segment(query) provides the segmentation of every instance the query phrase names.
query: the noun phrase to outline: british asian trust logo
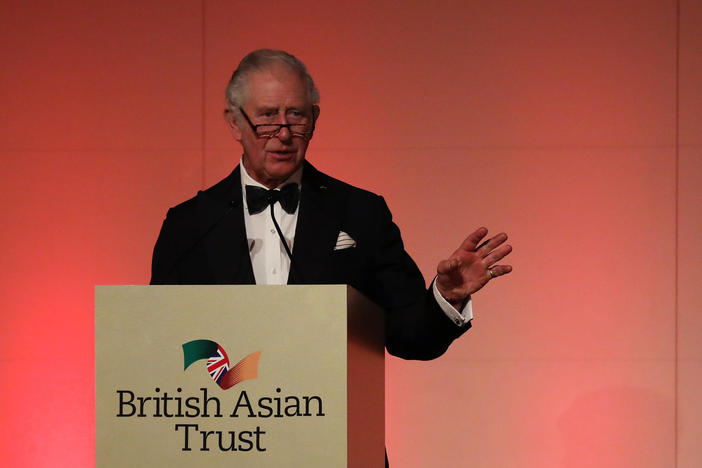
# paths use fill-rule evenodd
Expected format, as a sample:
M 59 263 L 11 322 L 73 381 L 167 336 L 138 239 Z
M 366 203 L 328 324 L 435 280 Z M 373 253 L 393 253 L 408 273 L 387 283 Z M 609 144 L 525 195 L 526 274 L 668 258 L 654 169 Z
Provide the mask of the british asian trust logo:
M 258 378 L 258 367 L 261 351 L 257 351 L 246 356 L 231 368 L 229 359 L 224 349 L 216 342 L 209 340 L 200 339 L 187 342 L 182 345 L 184 357 L 184 370 L 197 361 L 206 359 L 206 365 L 208 372 L 214 381 L 224 390 L 226 390 L 239 383 L 245 380 Z

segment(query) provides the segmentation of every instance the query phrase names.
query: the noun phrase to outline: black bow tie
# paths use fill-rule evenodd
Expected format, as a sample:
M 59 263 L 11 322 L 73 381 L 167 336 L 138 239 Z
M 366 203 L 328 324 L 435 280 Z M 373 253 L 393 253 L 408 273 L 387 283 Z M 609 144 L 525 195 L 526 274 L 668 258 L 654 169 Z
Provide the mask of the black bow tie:
M 287 213 L 291 214 L 295 212 L 299 199 L 299 186 L 295 183 L 290 183 L 283 186 L 281 190 L 270 189 L 249 185 L 245 185 L 246 193 L 246 197 L 249 214 L 255 214 L 264 210 L 267 206 L 272 205 L 276 202 L 280 202 L 281 206 Z

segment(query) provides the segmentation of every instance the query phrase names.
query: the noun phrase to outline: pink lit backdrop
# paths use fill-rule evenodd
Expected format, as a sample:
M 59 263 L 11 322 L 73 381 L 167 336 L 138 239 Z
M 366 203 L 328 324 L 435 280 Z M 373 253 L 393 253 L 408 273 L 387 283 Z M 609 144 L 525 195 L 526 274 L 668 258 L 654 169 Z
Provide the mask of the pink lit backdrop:
M 696 0 L 604 1 L 380 2 L 337 4 L 318 2 L 156 1 L 143 3 L 22 1 L 5 1 L 0 19 L 0 156 L 1 160 L 0 341 L 0 457 L 4 466 L 92 466 L 94 453 L 93 285 L 147 283 L 151 251 L 166 209 L 226 176 L 240 156 L 221 118 L 223 89 L 235 64 L 247 51 L 262 47 L 286 48 L 307 63 L 322 93 L 321 118 L 307 158 L 320 169 L 386 197 L 411 253 L 429 280 L 438 262 L 479 224 L 511 234 L 515 272 L 475 296 L 475 327 L 439 360 L 423 363 L 387 360 L 387 445 L 395 467 L 697 467 L 701 459 L 702 325 L 700 296 L 702 219 L 702 3 Z

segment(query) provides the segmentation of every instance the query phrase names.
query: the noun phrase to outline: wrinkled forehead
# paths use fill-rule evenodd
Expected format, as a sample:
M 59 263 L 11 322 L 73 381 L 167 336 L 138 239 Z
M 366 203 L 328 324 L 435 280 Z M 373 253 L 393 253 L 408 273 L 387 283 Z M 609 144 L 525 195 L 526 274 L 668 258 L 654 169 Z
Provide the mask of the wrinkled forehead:
M 242 105 L 246 106 L 250 104 L 258 106 L 272 107 L 276 108 L 280 106 L 297 107 L 311 107 L 311 101 L 306 83 L 305 77 L 295 70 L 280 64 L 277 64 L 249 71 L 246 76 Z

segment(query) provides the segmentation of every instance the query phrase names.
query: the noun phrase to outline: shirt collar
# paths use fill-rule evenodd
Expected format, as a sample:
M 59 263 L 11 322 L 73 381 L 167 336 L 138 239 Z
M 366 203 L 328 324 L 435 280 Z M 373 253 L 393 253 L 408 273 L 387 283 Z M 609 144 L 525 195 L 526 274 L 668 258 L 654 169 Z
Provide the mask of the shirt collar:
M 264 185 L 253 179 L 246 170 L 243 163 L 243 155 L 239 163 L 241 178 L 240 176 L 241 184 L 241 188 L 244 208 L 244 212 L 248 215 L 248 206 L 246 200 L 246 185 L 251 185 L 267 189 Z M 302 173 L 304 164 L 301 164 L 299 168 L 287 179 L 275 188 L 279 188 L 290 183 L 296 183 L 301 188 Z

